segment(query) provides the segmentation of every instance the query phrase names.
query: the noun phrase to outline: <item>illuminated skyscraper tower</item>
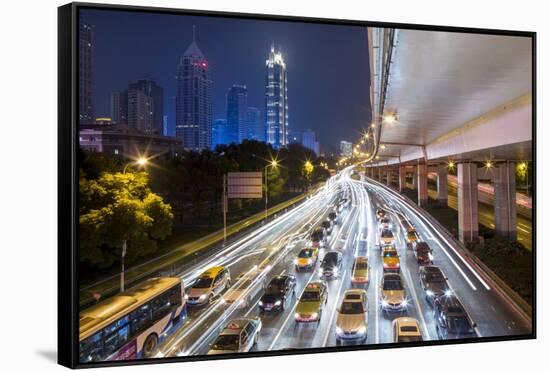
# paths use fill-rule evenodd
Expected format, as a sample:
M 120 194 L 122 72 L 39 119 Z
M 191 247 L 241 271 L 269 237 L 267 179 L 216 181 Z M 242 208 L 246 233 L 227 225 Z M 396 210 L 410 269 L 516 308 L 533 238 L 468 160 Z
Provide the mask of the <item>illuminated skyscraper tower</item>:
M 287 83 L 287 76 L 286 65 L 281 53 L 275 51 L 274 45 L 272 45 L 268 59 L 266 61 L 266 88 L 265 101 L 266 107 L 265 111 L 266 125 L 266 141 L 274 146 L 274 148 L 279 148 L 288 144 L 288 106 Z
M 188 150 L 202 150 L 211 147 L 212 131 L 212 98 L 211 94 L 212 84 L 208 62 L 198 47 L 195 41 L 195 31 L 193 27 L 193 41 L 181 57 L 177 69 L 176 115 L 176 136 L 183 139 L 184 148 Z

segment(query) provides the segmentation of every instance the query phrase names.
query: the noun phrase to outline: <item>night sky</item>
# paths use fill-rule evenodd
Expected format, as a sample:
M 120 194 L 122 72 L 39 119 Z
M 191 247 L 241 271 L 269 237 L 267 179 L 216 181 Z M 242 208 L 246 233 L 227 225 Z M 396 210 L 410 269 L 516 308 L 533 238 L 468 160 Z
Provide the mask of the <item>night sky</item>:
M 370 122 L 368 44 L 366 27 L 223 18 L 213 17 L 96 10 L 81 10 L 81 20 L 95 26 L 95 71 L 94 80 L 96 117 L 110 116 L 110 92 L 124 90 L 129 83 L 141 78 L 153 78 L 164 90 L 165 110 L 170 126 L 175 125 L 176 67 L 181 55 L 192 41 L 192 26 L 196 25 L 196 42 L 209 62 L 213 84 L 213 118 L 225 118 L 226 92 L 234 83 L 247 85 L 249 106 L 257 107 L 264 114 L 265 63 L 272 41 L 283 54 L 288 70 L 289 124 L 290 130 L 303 130 L 310 128 L 315 131 L 323 149 L 338 145 L 339 140 L 356 140 L 362 130 Z

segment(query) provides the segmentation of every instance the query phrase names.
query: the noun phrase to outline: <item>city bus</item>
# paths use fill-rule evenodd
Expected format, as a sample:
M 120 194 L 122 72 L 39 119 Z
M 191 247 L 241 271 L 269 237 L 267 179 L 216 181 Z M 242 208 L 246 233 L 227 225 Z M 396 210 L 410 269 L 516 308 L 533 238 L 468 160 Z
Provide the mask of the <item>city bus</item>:
M 153 357 L 162 341 L 182 325 L 187 315 L 183 284 L 181 278 L 169 277 L 159 277 L 150 279 L 126 291 L 108 299 L 80 312 L 79 327 L 79 358 L 81 363 L 104 361 L 128 360 Z

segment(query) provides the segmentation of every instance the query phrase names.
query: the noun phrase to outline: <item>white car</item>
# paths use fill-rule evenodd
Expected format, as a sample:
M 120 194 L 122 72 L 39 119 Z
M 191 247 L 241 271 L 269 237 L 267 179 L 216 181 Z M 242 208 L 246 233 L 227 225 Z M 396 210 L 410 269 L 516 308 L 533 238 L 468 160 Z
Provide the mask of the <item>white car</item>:
M 392 224 L 391 219 L 387 216 L 383 216 L 379 221 L 379 230 L 387 229 L 391 229 L 392 228 Z
M 366 339 L 368 327 L 368 304 L 366 291 L 362 289 L 350 289 L 345 291 L 343 300 L 338 310 L 336 321 L 336 341 L 337 345 L 343 341 L 362 341 Z
M 414 342 L 423 341 L 419 323 L 415 318 L 409 317 L 401 317 L 396 319 L 392 322 L 393 336 L 393 340 L 395 343 L 406 342 Z
M 382 247 L 388 245 L 393 245 L 395 242 L 395 238 L 393 232 L 389 229 L 383 229 L 380 234 L 380 246 Z
M 265 287 L 265 277 L 263 276 L 259 278 L 253 274 L 241 274 L 230 289 L 224 294 L 222 299 L 224 303 L 231 304 L 238 302 L 237 307 L 240 308 L 246 308 L 254 298 L 256 298 Z
M 262 323 L 260 318 L 251 318 L 243 317 L 232 320 L 222 331 L 214 342 L 210 346 L 209 355 L 214 354 L 241 353 L 249 352 L 256 344 L 262 327 Z

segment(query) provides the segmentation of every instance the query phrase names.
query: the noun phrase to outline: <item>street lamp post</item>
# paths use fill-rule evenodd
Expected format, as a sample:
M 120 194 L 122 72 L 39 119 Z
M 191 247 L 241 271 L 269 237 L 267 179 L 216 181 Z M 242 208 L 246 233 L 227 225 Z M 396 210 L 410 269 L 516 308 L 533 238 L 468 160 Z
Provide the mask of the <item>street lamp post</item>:
M 267 219 L 268 201 L 268 177 L 267 179 L 268 174 L 267 169 L 270 167 L 276 168 L 278 164 L 277 160 L 271 160 L 271 162 L 267 165 L 264 167 L 265 185 L 265 219 Z
M 125 259 L 127 248 L 127 239 L 125 238 L 122 243 L 121 262 L 120 285 L 120 291 L 121 293 L 125 291 L 125 276 L 124 278 L 125 270 Z M 126 174 L 126 171 L 129 166 L 142 166 L 147 165 L 148 159 L 142 157 L 137 160 L 133 162 L 130 162 L 125 165 L 123 169 L 123 174 Z

